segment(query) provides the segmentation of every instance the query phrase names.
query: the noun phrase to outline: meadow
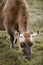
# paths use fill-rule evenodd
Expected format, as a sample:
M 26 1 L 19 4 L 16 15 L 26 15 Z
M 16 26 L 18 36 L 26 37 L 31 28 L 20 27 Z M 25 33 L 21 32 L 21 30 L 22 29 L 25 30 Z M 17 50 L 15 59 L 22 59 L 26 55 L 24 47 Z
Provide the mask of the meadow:
M 4 32 L 0 31 L 0 65 L 43 65 L 43 33 L 42 33 L 37 36 L 33 38 L 35 42 L 33 46 L 32 45 L 32 50 L 31 55 L 32 53 L 32 58 L 30 60 L 23 58 L 23 57 L 19 51 L 18 44 L 18 43 L 15 44 L 15 48 L 13 49 L 10 48 L 11 41 L 10 43 L 9 37 L 7 33 L 8 32 L 2 31 Z

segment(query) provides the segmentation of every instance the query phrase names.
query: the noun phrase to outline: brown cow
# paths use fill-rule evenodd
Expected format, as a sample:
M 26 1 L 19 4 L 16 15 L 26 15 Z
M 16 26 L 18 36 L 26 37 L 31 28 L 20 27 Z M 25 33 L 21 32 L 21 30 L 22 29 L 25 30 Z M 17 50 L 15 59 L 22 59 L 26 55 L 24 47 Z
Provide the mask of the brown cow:
M 11 38 L 12 39 L 10 39 L 12 43 L 12 47 L 13 47 L 13 43 L 15 31 L 19 32 L 19 34 L 20 34 L 27 31 L 27 27 L 28 17 L 28 10 L 27 5 L 25 1 L 26 0 L 7 0 L 5 5 L 3 9 L 4 21 L 4 26 Z
M 12 44 L 12 49 L 14 46 L 13 42 L 15 38 L 14 34 L 15 36 L 15 32 L 16 30 L 23 39 L 23 37 L 22 36 L 24 36 L 25 40 L 25 43 L 24 41 L 20 41 L 20 47 L 23 47 L 24 52 L 23 50 L 24 54 L 25 56 L 26 54 L 26 59 L 28 57 L 29 59 L 31 52 L 30 54 L 31 50 L 32 42 L 31 43 L 30 37 L 30 33 L 27 33 L 28 27 L 27 23 L 28 25 L 28 21 L 29 13 L 28 15 L 29 10 L 28 12 L 28 7 L 26 1 L 24 0 L 7 0 L 3 9 L 4 22 L 4 26 L 10 36 L 10 40 Z M 23 35 L 21 36 L 22 33 L 25 33 Z M 15 43 L 17 40 L 16 38 L 16 40 Z

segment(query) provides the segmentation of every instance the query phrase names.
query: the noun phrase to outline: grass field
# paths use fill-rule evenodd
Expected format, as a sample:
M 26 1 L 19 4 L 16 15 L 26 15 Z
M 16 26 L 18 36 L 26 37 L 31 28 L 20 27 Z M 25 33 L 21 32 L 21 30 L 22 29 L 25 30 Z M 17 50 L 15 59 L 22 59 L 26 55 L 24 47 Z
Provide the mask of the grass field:
M 29 22 L 30 24 L 29 25 L 31 29 L 32 30 L 37 31 L 39 28 L 39 31 L 42 27 L 43 29 L 43 0 L 27 0 L 27 2 L 29 6 L 28 5 L 29 9 Z
M 43 33 L 42 33 L 37 36 L 33 38 L 35 42 L 35 43 L 32 48 L 32 58 L 29 60 L 23 58 L 18 49 L 18 45 L 17 44 L 19 43 L 16 44 L 14 49 L 10 49 L 10 45 L 11 43 L 9 39 L 8 34 L 5 32 L 0 31 L 0 65 L 43 65 Z

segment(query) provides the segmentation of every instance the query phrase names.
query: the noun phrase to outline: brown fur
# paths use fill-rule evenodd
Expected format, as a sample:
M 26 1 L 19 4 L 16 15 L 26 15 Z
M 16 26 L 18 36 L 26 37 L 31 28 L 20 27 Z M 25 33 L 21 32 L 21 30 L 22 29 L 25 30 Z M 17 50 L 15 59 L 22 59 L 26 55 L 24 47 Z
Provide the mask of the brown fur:
M 7 0 L 7 1 L 3 9 L 4 21 L 5 30 L 6 28 L 7 30 L 10 29 L 13 31 L 14 34 L 15 30 L 19 31 L 21 33 L 27 31 L 27 27 L 28 17 L 29 16 L 28 13 L 28 8 L 26 3 L 25 0 Z

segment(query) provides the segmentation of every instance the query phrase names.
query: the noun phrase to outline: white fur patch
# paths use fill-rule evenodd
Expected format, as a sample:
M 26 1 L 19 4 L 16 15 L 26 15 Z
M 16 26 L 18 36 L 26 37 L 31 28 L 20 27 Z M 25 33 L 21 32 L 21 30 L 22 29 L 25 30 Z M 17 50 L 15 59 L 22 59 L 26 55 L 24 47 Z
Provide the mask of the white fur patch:
M 22 33 L 21 35 L 20 33 L 19 42 L 24 42 L 25 40 L 25 38 Z

